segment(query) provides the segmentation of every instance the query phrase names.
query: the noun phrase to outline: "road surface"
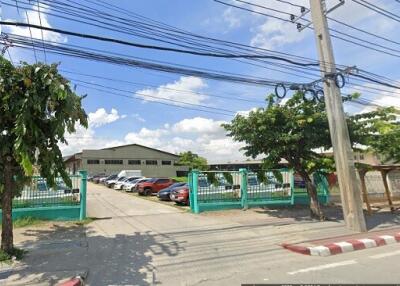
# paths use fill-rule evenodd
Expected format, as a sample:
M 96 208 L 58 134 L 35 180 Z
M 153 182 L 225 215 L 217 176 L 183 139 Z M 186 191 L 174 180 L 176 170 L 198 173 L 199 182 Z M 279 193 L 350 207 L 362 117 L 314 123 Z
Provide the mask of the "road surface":
M 398 262 L 400 258 L 400 244 L 390 245 L 327 257 L 319 257 L 305 256 L 282 249 L 279 244 L 288 241 L 304 241 L 316 236 L 323 237 L 346 232 L 341 221 L 319 223 L 292 218 L 288 219 L 268 216 L 261 212 L 251 211 L 230 211 L 195 215 L 180 209 L 112 190 L 99 185 L 89 184 L 88 199 L 88 215 L 98 219 L 88 225 L 87 236 L 88 253 L 86 257 L 89 271 L 87 285 L 239 285 L 246 283 L 398 283 L 400 279 Z

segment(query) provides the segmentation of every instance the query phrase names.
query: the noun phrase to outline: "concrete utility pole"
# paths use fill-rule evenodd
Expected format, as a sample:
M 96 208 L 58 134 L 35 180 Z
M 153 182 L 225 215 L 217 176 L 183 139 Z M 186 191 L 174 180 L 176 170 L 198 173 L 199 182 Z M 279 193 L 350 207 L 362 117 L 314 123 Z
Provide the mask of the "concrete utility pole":
M 322 75 L 325 79 L 324 84 L 324 95 L 334 155 L 340 190 L 344 216 L 345 221 L 348 228 L 360 232 L 367 231 L 363 212 L 361 194 L 354 164 L 348 129 L 345 117 L 340 90 L 336 85 L 334 78 L 328 76 L 336 73 L 335 63 L 332 45 L 325 13 L 325 0 L 310 0 L 310 5 L 320 63 L 320 67 Z

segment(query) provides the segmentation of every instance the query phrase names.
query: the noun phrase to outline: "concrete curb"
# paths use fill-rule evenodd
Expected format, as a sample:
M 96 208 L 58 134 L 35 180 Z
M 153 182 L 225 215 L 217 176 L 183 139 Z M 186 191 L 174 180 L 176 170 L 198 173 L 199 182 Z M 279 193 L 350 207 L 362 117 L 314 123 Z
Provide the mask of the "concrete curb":
M 71 279 L 61 283 L 57 284 L 57 286 L 83 286 L 84 284 L 84 279 L 80 276 L 78 276 Z
M 284 243 L 282 246 L 284 248 L 294 252 L 306 255 L 317 256 L 328 256 L 348 252 L 381 246 L 400 242 L 400 232 L 394 235 L 383 235 L 377 236 L 373 238 L 355 239 L 351 239 L 346 241 L 336 242 L 326 244 L 317 246 L 313 246 L 309 247 L 305 246 L 289 244 Z

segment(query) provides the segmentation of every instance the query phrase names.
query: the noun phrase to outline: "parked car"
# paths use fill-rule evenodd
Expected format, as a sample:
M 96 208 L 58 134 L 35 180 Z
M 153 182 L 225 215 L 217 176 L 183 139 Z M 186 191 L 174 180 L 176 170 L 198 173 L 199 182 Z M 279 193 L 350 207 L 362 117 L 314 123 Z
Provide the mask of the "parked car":
M 92 179 L 92 182 L 97 183 L 95 184 L 99 183 L 99 180 L 107 175 L 103 174 L 96 174 L 98 175 L 94 175 Z
M 115 184 L 121 182 L 127 178 L 125 177 L 117 177 L 117 178 L 105 181 L 105 185 L 110 188 L 113 188 Z
M 167 178 L 154 178 L 154 179 L 140 183 L 137 188 L 138 190 L 139 195 L 144 195 L 148 196 L 154 194 L 152 193 L 157 193 L 161 190 L 170 186 L 175 183 L 175 181 L 171 179 Z
M 173 190 L 170 195 L 171 202 L 172 201 L 173 201 L 179 204 L 190 205 L 189 194 L 189 188 L 186 184 L 186 186 L 175 188 Z
M 161 200 L 169 201 L 170 199 L 170 193 L 176 188 L 180 187 L 187 186 L 187 184 L 183 182 L 177 182 L 179 183 L 175 183 L 168 187 L 159 191 L 157 194 L 157 197 Z
M 75 201 L 79 201 L 79 189 L 75 188 L 71 189 L 61 180 L 56 181 L 56 186 L 51 188 L 48 187 L 46 180 L 40 179 L 30 185 L 25 185 L 21 192 L 20 196 L 16 197 L 17 200 L 22 200 L 28 203 L 36 204 L 39 203 L 43 204 L 50 203 L 54 204 L 63 202 L 66 200 Z
M 99 183 L 106 184 L 104 183 L 108 180 L 112 180 L 118 178 L 117 175 L 118 174 L 111 174 L 113 175 L 106 176 L 99 179 Z
M 139 184 L 146 181 L 153 179 L 151 178 L 140 178 L 142 179 L 138 179 L 134 180 L 131 182 L 126 183 L 123 188 L 125 192 L 133 192 L 137 191 L 138 184 Z
M 114 189 L 117 190 L 122 190 L 126 184 L 131 182 L 140 178 L 141 177 L 137 177 L 135 176 L 133 177 L 129 177 L 120 182 L 116 182 L 114 186 Z

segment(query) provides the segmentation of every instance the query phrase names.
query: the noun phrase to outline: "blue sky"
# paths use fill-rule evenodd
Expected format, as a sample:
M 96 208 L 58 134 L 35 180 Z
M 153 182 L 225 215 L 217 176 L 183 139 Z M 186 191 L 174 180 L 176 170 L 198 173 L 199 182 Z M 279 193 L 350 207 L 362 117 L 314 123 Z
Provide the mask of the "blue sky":
M 158 72 L 89 61 L 47 53 L 47 62 L 60 62 L 60 70 L 73 84 L 77 84 L 77 93 L 88 95 L 84 101 L 84 107 L 89 115 L 90 129 L 79 128 L 77 134 L 69 136 L 70 145 L 61 147 L 65 155 L 89 148 L 98 148 L 129 143 L 137 143 L 173 152 L 191 150 L 205 157 L 212 162 L 244 159 L 238 149 L 242 145 L 227 138 L 220 124 L 230 120 L 233 116 L 185 109 L 178 103 L 174 106 L 164 105 L 147 96 L 152 96 L 210 106 L 239 112 L 262 106 L 265 96 L 272 92 L 271 88 L 251 86 Z M 161 22 L 202 35 L 317 59 L 313 31 L 297 32 L 296 27 L 292 24 L 221 5 L 211 0 L 143 0 L 131 1 L 115 0 L 109 2 L 122 8 Z M 46 32 L 44 36 L 47 40 L 105 50 L 126 55 L 252 76 L 307 83 L 307 79 L 240 63 L 236 61 L 178 54 L 176 53 L 140 49 Z M 333 39 L 335 56 L 338 63 L 351 66 L 355 65 L 366 70 L 395 79 L 400 79 L 399 58 L 386 55 Z M 398 39 L 399 23 L 377 14 L 350 1 L 329 15 L 334 18 L 389 38 Z M 105 36 L 149 44 L 149 40 L 62 19 L 47 14 L 53 11 L 51 7 L 42 7 L 41 19 L 44 26 Z M 135 100 L 88 88 L 76 80 L 87 81 L 111 87 L 145 95 Z M 383 105 L 400 106 L 400 101 L 383 92 L 365 93 L 364 97 Z M 2 5 L 2 19 L 27 22 L 25 10 Z M 33 63 L 35 59 L 33 51 L 10 48 L 10 54 L 14 61 L 24 60 Z M 250 0 L 254 3 L 297 14 L 297 8 L 275 1 Z M 400 13 L 400 3 L 380 0 L 375 3 L 396 13 Z M 98 79 L 72 74 L 66 71 L 76 72 L 132 82 L 136 84 Z M 2 27 L 3 31 L 29 36 L 27 28 L 8 28 Z M 211 95 L 246 98 L 257 102 L 248 102 L 222 99 Z M 28 15 L 30 23 L 39 24 L 38 12 L 30 11 Z M 352 105 L 345 108 L 349 112 L 359 112 L 369 107 Z M 330 22 L 332 28 L 346 32 L 354 32 Z M 38 61 L 44 61 L 43 50 L 36 49 Z M 41 38 L 40 30 L 32 29 L 33 38 Z M 378 40 L 354 31 L 357 36 L 370 40 Z M 308 1 L 291 1 L 308 7 Z M 381 45 L 390 46 L 387 42 L 379 41 Z M 338 2 L 331 0 L 328 5 Z M 345 92 L 355 91 L 347 88 Z M 16 3 L 9 0 L 5 3 Z M 243 4 L 232 1 L 236 5 Z

